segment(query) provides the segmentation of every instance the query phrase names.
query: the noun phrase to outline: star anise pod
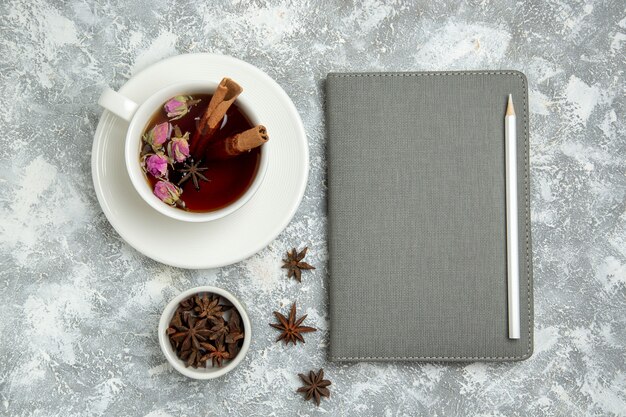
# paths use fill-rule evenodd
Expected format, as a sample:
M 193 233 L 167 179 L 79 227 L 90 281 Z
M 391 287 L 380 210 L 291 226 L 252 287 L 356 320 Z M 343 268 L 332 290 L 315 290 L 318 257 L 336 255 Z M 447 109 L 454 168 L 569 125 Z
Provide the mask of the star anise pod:
M 240 340 L 244 338 L 244 334 L 241 328 L 241 320 L 239 315 L 237 311 L 233 309 L 230 319 L 228 323 L 229 332 L 225 338 L 225 342 L 230 345 L 235 343 Z
M 180 324 L 184 324 L 188 323 L 189 317 L 193 315 L 193 307 L 190 308 L 192 309 L 186 309 L 180 306 L 179 306 L 175 312 L 172 320 L 173 322 L 176 318 L 180 323 Z
M 182 323 L 186 323 L 190 315 L 192 315 L 195 305 L 194 299 L 190 297 L 180 302 L 174 316 L 178 315 L 182 321 Z
M 231 357 L 228 351 L 225 350 L 223 343 L 219 342 L 214 346 L 209 343 L 202 343 L 201 346 L 208 352 L 200 360 L 206 361 L 209 359 L 211 359 L 213 367 L 214 366 L 222 367 L 223 360 L 228 359 Z
M 167 329 L 166 328 L 166 333 L 169 337 L 170 343 L 172 347 L 175 351 L 179 344 L 176 340 L 171 338 L 172 335 L 176 334 L 183 325 L 180 308 L 180 306 L 175 312 L 171 320 Z
M 208 339 L 215 341 L 215 340 L 223 342 L 226 336 L 229 332 L 229 328 L 224 320 L 220 319 L 219 321 L 216 321 L 214 326 L 210 329 L 211 333 Z
M 192 348 L 199 349 L 200 347 L 200 342 L 206 341 L 210 334 L 210 330 L 206 328 L 206 319 L 198 320 L 191 315 L 188 320 L 188 325 L 184 325 L 184 324 L 177 328 L 178 332 L 171 335 L 171 339 L 180 345 L 181 352 L 189 350 Z
M 301 270 L 309 270 L 316 269 L 311 265 L 302 261 L 306 255 L 309 247 L 306 247 L 299 253 L 295 247 L 290 251 L 287 252 L 287 258 L 283 260 L 284 264 L 283 264 L 282 268 L 288 269 L 287 275 L 289 279 L 292 275 L 298 282 L 301 282 Z
M 284 340 L 285 344 L 292 342 L 295 346 L 298 340 L 305 343 L 302 333 L 315 332 L 317 329 L 313 327 L 301 326 L 307 315 L 305 315 L 296 320 L 296 304 L 295 301 L 292 305 L 288 319 L 280 313 L 275 311 L 274 314 L 280 323 L 278 324 L 271 323 L 270 326 L 282 331 L 281 335 L 275 340 L 277 341 Z
M 187 367 L 191 366 L 197 368 L 201 366 L 207 362 L 202 360 L 202 354 L 200 350 L 192 347 L 190 350 L 182 351 L 180 355 L 181 360 L 185 361 L 185 366 Z
M 237 311 L 233 310 L 230 318 L 228 324 L 230 330 L 229 334 L 227 334 L 225 339 L 227 346 L 228 351 L 232 359 L 239 353 L 244 337 L 244 330 L 241 324 L 241 319 Z
M 201 296 L 195 296 L 194 300 L 196 304 L 195 310 L 199 317 L 203 317 L 212 322 L 215 322 L 222 319 L 223 313 L 224 313 L 222 305 L 219 305 L 219 297 L 209 297 L 206 293 Z
M 202 161 L 195 162 L 191 159 L 190 162 L 184 164 L 183 168 L 178 169 L 178 173 L 179 172 L 183 174 L 183 175 L 176 185 L 180 186 L 184 183 L 191 178 L 195 188 L 198 190 L 200 190 L 199 179 L 209 182 L 210 180 L 204 176 L 201 172 L 205 171 L 209 168 L 199 166 Z
M 179 306 L 175 312 L 171 320 L 170 321 L 167 331 L 168 334 L 172 334 L 176 332 L 176 329 L 184 325 L 183 319 L 181 314 L 182 312 Z
M 229 343 L 231 344 L 227 344 L 227 349 L 229 354 L 231 358 L 235 358 L 241 349 L 240 343 Z
M 331 385 L 331 381 L 324 379 L 324 374 L 323 369 L 320 369 L 317 374 L 311 370 L 308 375 L 298 374 L 298 375 L 305 384 L 296 391 L 305 393 L 305 400 L 310 400 L 312 397 L 318 407 L 320 404 L 321 397 L 330 397 L 330 392 L 327 386 Z
M 195 303 L 194 299 L 191 297 L 185 299 L 179 303 L 179 310 L 184 311 L 188 311 L 193 310 L 196 304 Z

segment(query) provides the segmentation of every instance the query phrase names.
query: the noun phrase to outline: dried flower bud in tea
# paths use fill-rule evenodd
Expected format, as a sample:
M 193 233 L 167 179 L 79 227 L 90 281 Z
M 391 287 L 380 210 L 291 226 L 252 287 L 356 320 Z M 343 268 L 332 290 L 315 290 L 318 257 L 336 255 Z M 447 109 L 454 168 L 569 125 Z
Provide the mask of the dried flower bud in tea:
M 165 142 L 170 138 L 172 130 L 171 124 L 169 122 L 165 122 L 155 125 L 144 137 L 144 141 L 150 145 L 156 151 L 160 150 Z
M 180 95 L 174 97 L 167 101 L 164 105 L 164 109 L 166 113 L 168 118 L 171 118 L 171 120 L 177 120 L 181 118 L 186 115 L 189 111 L 191 106 L 198 104 L 201 100 L 195 100 L 190 96 Z
M 187 132 L 181 137 L 173 137 L 168 144 L 168 154 L 171 159 L 176 162 L 180 163 L 185 161 L 190 155 L 189 150 L 189 142 L 188 144 L 189 136 L 189 132 Z
M 160 199 L 167 204 L 171 205 L 175 205 L 177 201 L 179 201 L 182 192 L 180 188 L 169 182 L 164 180 L 160 180 L 155 184 L 154 189 L 154 195 Z
M 145 171 L 156 178 L 160 178 L 165 177 L 168 172 L 168 166 L 169 162 L 167 157 L 160 153 L 155 154 L 147 155 L 142 159 L 144 159 L 144 163 L 143 167 Z

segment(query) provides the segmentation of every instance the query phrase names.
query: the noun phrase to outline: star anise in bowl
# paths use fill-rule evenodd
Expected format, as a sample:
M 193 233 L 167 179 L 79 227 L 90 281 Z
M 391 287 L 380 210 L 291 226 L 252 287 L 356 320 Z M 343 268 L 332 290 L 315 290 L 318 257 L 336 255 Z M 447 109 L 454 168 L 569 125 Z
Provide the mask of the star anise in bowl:
M 206 379 L 221 375 L 234 367 L 246 353 L 251 339 L 246 332 L 249 320 L 242 306 L 231 294 L 219 289 L 220 294 L 206 291 L 215 287 L 199 287 L 198 291 L 187 291 L 172 301 L 166 308 L 161 319 L 159 337 L 162 349 L 170 362 L 178 371 L 193 378 Z

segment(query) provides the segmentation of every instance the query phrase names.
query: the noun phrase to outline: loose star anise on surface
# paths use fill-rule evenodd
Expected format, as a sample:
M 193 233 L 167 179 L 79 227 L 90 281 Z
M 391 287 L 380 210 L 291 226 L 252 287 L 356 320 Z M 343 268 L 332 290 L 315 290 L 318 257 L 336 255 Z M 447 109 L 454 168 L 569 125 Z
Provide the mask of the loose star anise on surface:
M 298 374 L 298 375 L 305 384 L 296 391 L 305 393 L 305 400 L 313 399 L 318 407 L 320 404 L 321 397 L 330 397 L 330 392 L 327 386 L 331 385 L 331 381 L 324 379 L 324 373 L 323 369 L 320 369 L 317 374 L 311 370 L 308 375 Z
M 183 300 L 176 309 L 165 332 L 169 339 L 170 345 L 177 355 L 185 364 L 196 368 L 208 366 L 207 361 L 211 358 L 211 366 L 221 367 L 225 360 L 233 359 L 239 352 L 243 342 L 245 331 L 241 323 L 241 317 L 235 308 L 223 298 L 216 294 L 202 293 Z
M 202 346 L 208 353 L 201 358 L 202 361 L 206 361 L 210 358 L 213 366 L 221 367 L 223 360 L 231 358 L 229 352 L 225 350 L 223 343 L 219 342 L 214 346 L 208 343 L 203 343 Z
M 301 270 L 309 270 L 316 269 L 311 265 L 302 261 L 306 255 L 309 247 L 306 247 L 299 253 L 295 247 L 290 251 L 287 252 L 287 258 L 283 260 L 284 264 L 283 264 L 282 268 L 288 269 L 287 275 L 289 279 L 292 275 L 298 282 L 301 282 Z
M 177 171 L 183 174 L 182 178 L 178 181 L 177 185 L 180 186 L 184 183 L 191 178 L 193 182 L 195 189 L 200 190 L 199 179 L 209 182 L 210 180 L 204 176 L 201 172 L 205 171 L 209 168 L 199 166 L 202 161 L 195 162 L 190 159 L 189 163 L 185 163 L 182 168 Z
M 292 342 L 295 346 L 298 340 L 305 343 L 302 333 L 315 332 L 317 329 L 313 327 L 301 326 L 307 315 L 305 315 L 296 320 L 296 304 L 295 301 L 292 305 L 288 319 L 280 313 L 275 311 L 274 314 L 278 320 L 279 324 L 270 323 L 270 326 L 282 331 L 281 335 L 275 340 L 277 341 L 284 340 L 285 344 Z

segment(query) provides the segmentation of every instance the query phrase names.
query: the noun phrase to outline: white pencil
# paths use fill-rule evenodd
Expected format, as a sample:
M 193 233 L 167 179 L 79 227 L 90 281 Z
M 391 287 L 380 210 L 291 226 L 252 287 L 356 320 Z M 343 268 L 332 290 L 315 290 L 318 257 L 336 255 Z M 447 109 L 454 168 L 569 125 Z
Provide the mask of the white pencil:
M 518 241 L 518 209 L 517 186 L 517 172 L 516 117 L 512 100 L 512 95 L 509 94 L 505 118 L 505 149 L 506 171 L 506 208 L 507 230 L 507 276 L 508 298 L 508 317 L 509 339 L 520 339 L 520 307 L 519 284 L 519 264 Z

